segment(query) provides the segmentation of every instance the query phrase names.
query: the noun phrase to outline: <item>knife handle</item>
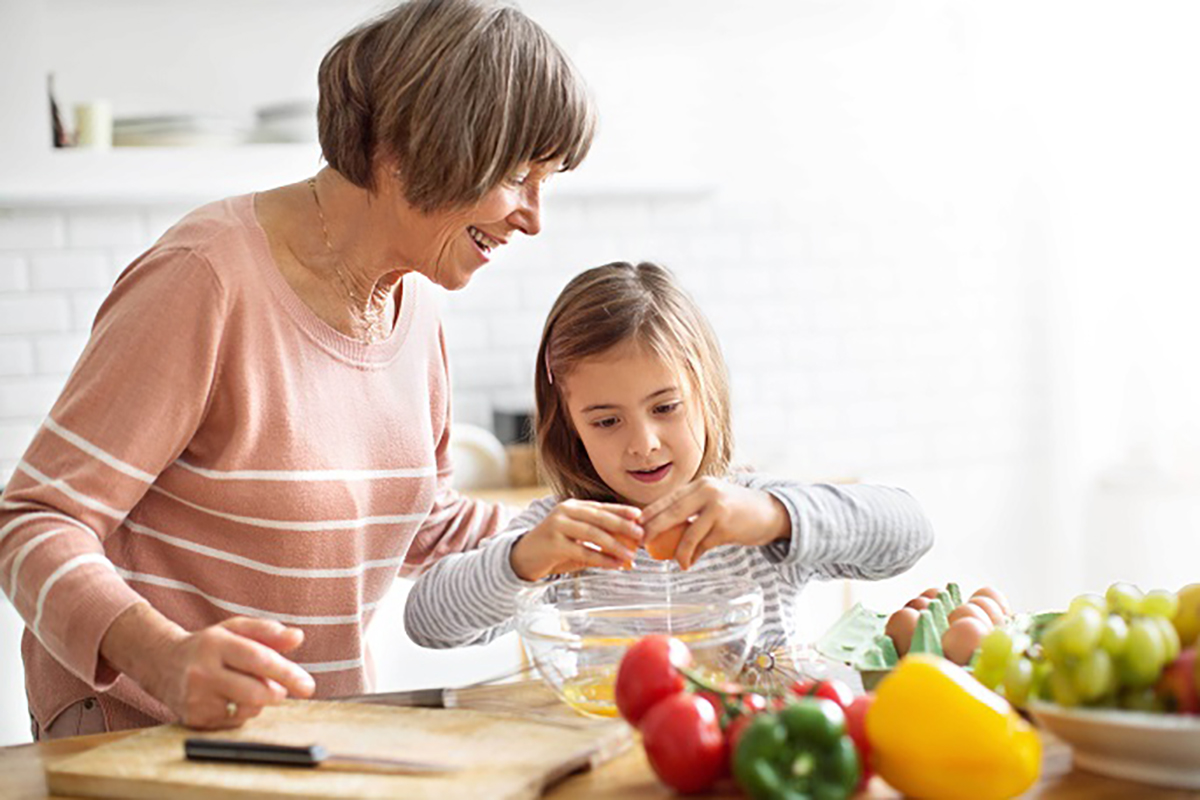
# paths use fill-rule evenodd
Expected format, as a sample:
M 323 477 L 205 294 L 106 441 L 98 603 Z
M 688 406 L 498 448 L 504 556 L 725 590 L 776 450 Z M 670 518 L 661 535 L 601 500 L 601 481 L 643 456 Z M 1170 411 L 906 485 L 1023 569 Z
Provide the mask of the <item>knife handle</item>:
M 198 738 L 185 739 L 185 756 L 190 760 L 310 767 L 317 767 L 329 757 L 326 749 L 318 744 L 307 746 L 291 746 L 253 742 Z

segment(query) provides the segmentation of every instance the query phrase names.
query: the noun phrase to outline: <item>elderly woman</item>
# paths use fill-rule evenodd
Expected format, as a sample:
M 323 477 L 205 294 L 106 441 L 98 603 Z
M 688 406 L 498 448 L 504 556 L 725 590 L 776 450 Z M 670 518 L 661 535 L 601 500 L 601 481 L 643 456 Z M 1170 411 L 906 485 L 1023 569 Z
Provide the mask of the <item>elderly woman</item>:
M 517 10 L 479 0 L 412 0 L 345 36 L 319 67 L 319 131 L 327 167 L 307 181 L 202 207 L 185 217 L 124 272 L 98 314 L 89 343 L 54 407 L 17 468 L 0 506 L 0 583 L 27 625 L 22 646 L 35 739 L 177 721 L 198 728 L 234 727 L 286 696 L 332 696 L 369 691 L 371 681 L 364 629 L 395 576 L 415 573 L 446 554 L 473 548 L 506 520 L 500 507 L 464 499 L 449 489 L 450 402 L 446 352 L 431 283 L 457 290 L 514 235 L 540 232 L 539 187 L 550 174 L 576 167 L 590 147 L 595 118 L 586 90 L 568 59 L 542 29 Z

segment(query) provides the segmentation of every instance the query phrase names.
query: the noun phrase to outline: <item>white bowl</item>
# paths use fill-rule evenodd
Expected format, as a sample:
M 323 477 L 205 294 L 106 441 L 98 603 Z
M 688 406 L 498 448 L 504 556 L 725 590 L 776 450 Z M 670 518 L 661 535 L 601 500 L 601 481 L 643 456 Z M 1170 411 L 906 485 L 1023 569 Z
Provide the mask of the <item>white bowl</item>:
M 1111 709 L 1065 708 L 1053 704 L 1032 702 L 1029 709 L 1039 724 L 1072 747 L 1075 766 L 1088 771 L 1127 780 L 1163 786 L 1200 789 L 1200 717 L 1175 714 L 1141 712 Z

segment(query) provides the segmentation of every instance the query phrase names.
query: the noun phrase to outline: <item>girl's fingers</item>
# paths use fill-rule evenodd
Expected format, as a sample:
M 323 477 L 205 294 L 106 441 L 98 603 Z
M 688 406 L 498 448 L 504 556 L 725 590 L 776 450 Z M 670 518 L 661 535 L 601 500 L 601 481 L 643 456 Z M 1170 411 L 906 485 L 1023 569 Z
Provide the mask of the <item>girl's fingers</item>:
M 702 494 L 694 489 L 692 484 L 667 497 L 660 500 L 643 510 L 640 520 L 647 541 L 651 540 L 661 532 L 687 522 L 704 511 L 708 501 Z
M 636 520 L 642 511 L 634 506 L 612 503 L 592 503 L 594 507 L 610 512 L 627 519 Z
M 614 557 L 602 551 L 594 549 L 585 540 L 575 540 L 569 546 L 571 550 L 565 558 L 575 561 L 581 561 L 585 566 L 606 569 L 623 569 L 629 562 Z
M 689 524 L 675 551 L 675 559 L 685 571 L 693 565 L 700 554 L 696 552 L 698 546 L 710 536 L 713 530 L 715 521 L 715 514 L 710 511 L 705 511 Z
M 586 507 L 576 507 L 570 519 L 577 523 L 584 523 L 609 535 L 618 535 L 630 538 L 636 543 L 643 541 L 644 533 L 642 527 L 632 518 L 615 514 L 596 506 Z
M 569 538 L 578 542 L 587 541 L 598 547 L 602 551 L 623 562 L 632 560 L 635 556 L 636 542 L 632 542 L 632 551 L 627 543 L 619 541 L 620 534 L 615 536 L 604 529 L 588 523 L 576 521 L 564 530 L 564 534 Z

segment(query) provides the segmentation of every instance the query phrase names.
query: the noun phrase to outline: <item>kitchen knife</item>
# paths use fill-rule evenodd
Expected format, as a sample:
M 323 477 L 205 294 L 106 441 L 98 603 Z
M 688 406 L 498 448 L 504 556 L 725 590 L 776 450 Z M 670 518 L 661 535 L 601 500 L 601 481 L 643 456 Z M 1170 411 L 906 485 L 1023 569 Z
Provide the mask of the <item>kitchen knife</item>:
M 190 738 L 185 741 L 185 755 L 188 760 L 315 768 L 324 770 L 397 774 L 442 774 L 460 771 L 464 767 L 444 763 L 330 753 L 322 745 L 296 746 L 255 742 L 197 738 Z
M 455 708 L 461 706 L 461 700 L 481 695 L 487 696 L 496 685 L 518 677 L 523 677 L 533 672 L 534 668 L 531 663 L 525 662 L 514 668 L 493 677 L 473 683 L 456 687 L 440 687 L 328 698 L 335 701 L 406 707 L 437 708 Z

